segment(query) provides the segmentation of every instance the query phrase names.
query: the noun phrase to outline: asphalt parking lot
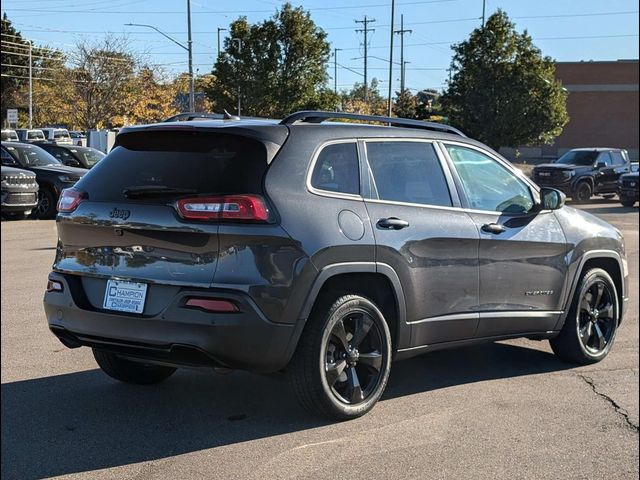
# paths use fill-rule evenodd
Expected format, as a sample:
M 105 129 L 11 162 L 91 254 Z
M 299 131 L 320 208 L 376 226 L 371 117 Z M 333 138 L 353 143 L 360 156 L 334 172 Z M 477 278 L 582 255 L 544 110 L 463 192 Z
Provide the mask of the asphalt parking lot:
M 558 362 L 546 342 L 519 340 L 433 353 L 394 365 L 386 394 L 376 408 L 366 417 L 346 423 L 331 423 L 310 417 L 298 406 L 284 377 L 237 373 L 222 376 L 206 371 L 182 370 L 161 385 L 142 387 L 119 384 L 99 371 L 88 349 L 67 350 L 48 330 L 42 308 L 42 297 L 56 242 L 55 221 L 1 222 L 2 313 L 1 317 L 2 479 L 25 479 L 60 476 L 97 479 L 110 478 L 239 478 L 246 479 L 313 478 L 458 479 L 514 478 L 611 479 L 638 478 L 638 363 L 639 359 L 638 294 L 638 208 L 625 208 L 612 201 L 599 201 L 584 208 L 619 227 L 625 235 L 630 269 L 632 300 L 610 356 L 599 364 L 580 368 Z

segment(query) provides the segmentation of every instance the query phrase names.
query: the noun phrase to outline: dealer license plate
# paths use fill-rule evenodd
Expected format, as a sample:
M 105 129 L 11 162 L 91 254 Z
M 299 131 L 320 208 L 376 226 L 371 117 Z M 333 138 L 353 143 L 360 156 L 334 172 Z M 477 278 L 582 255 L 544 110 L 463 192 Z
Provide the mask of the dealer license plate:
M 147 284 L 142 283 L 114 280 L 108 280 L 104 298 L 103 307 L 105 309 L 131 313 L 143 314 L 145 300 L 147 291 Z

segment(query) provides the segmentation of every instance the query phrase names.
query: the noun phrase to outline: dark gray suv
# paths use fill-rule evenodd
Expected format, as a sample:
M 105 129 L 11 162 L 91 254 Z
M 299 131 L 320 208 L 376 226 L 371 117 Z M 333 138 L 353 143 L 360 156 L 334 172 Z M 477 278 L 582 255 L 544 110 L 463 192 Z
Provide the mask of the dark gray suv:
M 281 121 L 221 120 L 167 123 L 126 128 L 117 137 L 115 148 L 71 189 L 66 190 L 59 201 L 57 253 L 43 302 L 51 331 L 68 347 L 90 346 L 99 365 L 108 375 L 125 382 L 148 384 L 166 380 L 180 365 L 269 372 L 286 371 L 302 404 L 313 412 L 335 419 L 355 418 L 371 410 L 385 389 L 392 361 L 444 348 L 517 337 L 548 339 L 561 360 L 583 364 L 599 361 L 609 353 L 625 308 L 628 280 L 623 238 L 617 229 L 591 215 L 563 206 L 565 196 L 556 190 L 539 188 L 495 152 L 448 126 L 408 120 L 324 112 L 298 112 Z

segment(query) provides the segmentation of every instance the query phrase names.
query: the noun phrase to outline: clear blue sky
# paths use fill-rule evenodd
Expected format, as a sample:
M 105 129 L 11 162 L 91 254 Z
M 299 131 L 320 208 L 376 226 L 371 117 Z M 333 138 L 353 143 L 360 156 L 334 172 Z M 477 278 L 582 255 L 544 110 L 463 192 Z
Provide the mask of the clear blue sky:
M 186 52 L 151 30 L 123 26 L 128 22 L 152 24 L 182 41 L 186 41 L 186 0 L 2 0 L 2 8 L 25 37 L 33 39 L 35 43 L 70 50 L 78 39 L 99 39 L 107 32 L 126 33 L 134 49 L 147 55 L 151 63 L 163 64 L 168 73 L 186 71 Z M 605 2 L 593 0 L 486 0 L 487 16 L 500 7 L 515 21 L 518 30 L 528 30 L 543 53 L 560 61 L 638 59 L 638 2 L 634 0 L 609 0 Z M 461 41 L 479 24 L 482 13 L 482 0 L 396 0 L 396 29 L 399 29 L 400 14 L 404 14 L 405 28 L 414 31 L 405 36 L 405 60 L 410 62 L 407 66 L 407 86 L 413 89 L 443 88 L 451 56 L 450 43 Z M 345 67 L 338 70 L 338 87 L 344 90 L 363 78 L 349 69 L 362 73 L 362 35 L 354 31 L 362 26 L 353 21 L 366 15 L 377 20 L 370 26 L 375 29 L 370 38 L 370 63 L 369 76 L 382 79 L 381 90 L 386 93 L 387 61 L 375 57 L 389 58 L 390 0 L 312 0 L 291 2 L 311 10 L 313 20 L 327 32 L 332 47 L 344 49 L 338 53 L 338 62 Z M 257 22 L 271 15 L 282 2 L 266 0 L 243 0 L 229 1 L 191 0 L 195 66 L 201 74 L 210 72 L 216 53 L 216 29 L 223 28 L 240 15 L 246 15 L 250 22 Z M 395 35 L 395 59 L 399 60 L 399 37 Z M 394 90 L 398 87 L 399 69 L 395 69 Z M 332 66 L 328 72 L 333 76 Z

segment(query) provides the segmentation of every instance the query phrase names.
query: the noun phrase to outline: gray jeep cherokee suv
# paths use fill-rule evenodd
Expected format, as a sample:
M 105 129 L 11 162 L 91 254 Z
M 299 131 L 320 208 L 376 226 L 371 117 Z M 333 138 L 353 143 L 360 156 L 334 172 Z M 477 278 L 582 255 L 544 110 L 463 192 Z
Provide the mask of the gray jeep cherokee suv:
M 122 130 L 111 153 L 60 198 L 57 222 L 59 242 L 44 301 L 50 329 L 67 347 L 91 346 L 98 364 L 108 375 L 124 382 L 147 384 L 166 380 L 178 366 L 205 366 L 265 372 L 286 371 L 303 406 L 329 418 L 348 419 L 370 411 L 385 389 L 392 361 L 439 349 L 516 337 L 550 339 L 554 352 L 566 362 L 597 363 L 609 353 L 624 310 L 628 281 L 623 238 L 617 229 L 591 215 L 563 206 L 565 196 L 556 190 L 539 188 L 495 152 L 448 126 L 408 120 L 324 112 L 299 112 L 280 121 L 252 120 L 211 120 L 130 127 Z M 335 118 L 380 124 L 323 122 Z

